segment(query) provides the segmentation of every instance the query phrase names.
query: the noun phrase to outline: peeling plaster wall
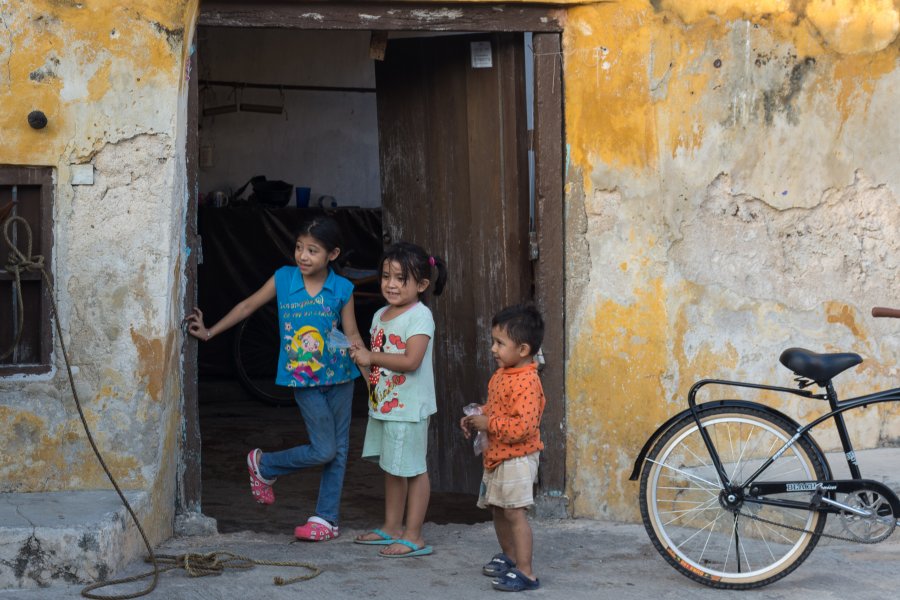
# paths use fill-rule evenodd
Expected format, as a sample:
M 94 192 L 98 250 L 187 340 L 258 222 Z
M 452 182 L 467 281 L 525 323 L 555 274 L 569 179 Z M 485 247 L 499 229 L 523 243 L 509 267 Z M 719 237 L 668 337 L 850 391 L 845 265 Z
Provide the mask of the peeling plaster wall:
M 687 388 L 703 377 L 758 380 L 788 386 L 793 376 L 776 361 L 783 348 L 860 352 L 866 362 L 836 379 L 837 393 L 848 396 L 896 386 L 900 365 L 900 328 L 896 322 L 868 317 L 872 305 L 897 305 L 900 256 L 900 150 L 895 142 L 900 138 L 900 2 L 688 0 L 623 1 L 570 8 L 564 40 L 566 132 L 570 158 L 567 174 L 567 398 L 568 442 L 567 484 L 574 515 L 637 520 L 637 484 L 627 481 L 636 454 L 647 436 L 669 415 L 685 407 Z M 883 404 L 850 415 L 850 426 L 859 447 L 900 443 L 900 411 Z M 800 420 L 822 413 L 821 403 L 736 392 L 728 396 L 763 399 Z M 837 436 L 828 427 L 815 436 L 825 447 L 837 447 Z
M 635 484 L 626 481 L 635 453 L 656 425 L 684 405 L 685 390 L 699 377 L 716 376 L 790 382 L 776 357 L 788 345 L 861 352 L 867 362 L 838 380 L 843 395 L 896 384 L 900 352 L 896 323 L 866 317 L 872 304 L 896 304 L 900 178 L 900 101 L 900 2 L 893 0 L 622 0 L 614 2 L 554 2 L 567 7 L 562 60 L 565 89 L 566 171 L 568 492 L 573 515 L 636 519 Z M 55 166 L 54 266 L 67 345 L 72 349 L 79 392 L 108 459 L 126 487 L 151 489 L 154 521 L 145 525 L 155 538 L 170 526 L 180 428 L 179 333 L 185 192 L 184 156 L 185 44 L 197 12 L 196 0 L 140 0 L 130 3 L 0 2 L 0 163 Z M 86 447 L 61 372 L 51 376 L 0 380 L 1 482 L 17 491 L 106 487 Z M 853 434 L 865 445 L 900 442 L 900 413 L 874 406 L 852 420 Z M 72 187 L 70 164 L 94 163 L 97 177 L 92 187 Z M 807 418 L 821 406 L 764 397 L 795 417 Z M 46 111 L 51 125 L 36 133 L 24 120 L 33 108 Z M 819 440 L 834 447 L 833 434 Z
M 181 424 L 180 342 L 181 299 L 183 295 L 184 225 L 187 195 L 185 171 L 186 57 L 197 9 L 197 0 L 138 0 L 130 3 L 37 1 L 0 3 L 0 164 L 44 165 L 55 168 L 53 270 L 65 343 L 74 366 L 77 391 L 93 433 L 107 463 L 123 488 L 149 490 L 152 504 L 143 525 L 154 541 L 171 534 Z M 58 346 L 51 375 L 0 378 L 0 493 L 108 488 L 109 484 L 84 437 Z M 93 164 L 93 185 L 71 185 L 72 165 Z M 26 124 L 30 110 L 45 111 L 49 125 L 38 132 Z

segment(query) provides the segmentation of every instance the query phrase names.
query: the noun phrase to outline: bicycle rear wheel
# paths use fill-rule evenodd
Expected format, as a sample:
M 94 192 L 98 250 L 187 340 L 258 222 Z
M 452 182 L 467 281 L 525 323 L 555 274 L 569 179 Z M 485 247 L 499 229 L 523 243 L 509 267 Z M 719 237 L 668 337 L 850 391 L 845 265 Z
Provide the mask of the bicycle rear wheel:
M 712 587 L 728 589 L 748 589 L 764 586 L 785 576 L 801 564 L 817 544 L 826 519 L 825 514 L 812 510 L 766 505 L 745 501 L 734 510 L 725 507 L 720 481 L 693 417 L 688 416 L 671 427 L 649 453 L 640 480 L 640 506 L 643 523 L 657 551 L 677 570 L 689 578 Z M 700 420 L 709 434 L 731 481 L 738 484 L 751 475 L 793 435 L 791 425 L 777 415 L 747 407 L 723 407 L 704 412 Z M 808 439 L 800 439 L 763 472 L 760 481 L 806 481 L 826 479 L 826 470 Z M 807 502 L 813 492 L 784 494 L 785 499 Z
M 233 353 L 236 373 L 241 384 L 256 400 L 275 406 L 290 406 L 294 404 L 293 389 L 275 384 L 278 355 L 280 344 L 277 315 L 274 302 L 262 307 L 240 324 L 236 329 L 233 345 Z

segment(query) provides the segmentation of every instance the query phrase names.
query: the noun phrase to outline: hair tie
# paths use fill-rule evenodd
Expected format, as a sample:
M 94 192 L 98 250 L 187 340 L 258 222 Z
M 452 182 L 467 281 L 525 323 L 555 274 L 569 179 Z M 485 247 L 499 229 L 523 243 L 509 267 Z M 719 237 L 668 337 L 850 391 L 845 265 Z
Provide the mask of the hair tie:
M 429 256 L 428 261 L 430 266 L 434 267 L 436 263 L 435 264 L 435 259 L 433 256 Z

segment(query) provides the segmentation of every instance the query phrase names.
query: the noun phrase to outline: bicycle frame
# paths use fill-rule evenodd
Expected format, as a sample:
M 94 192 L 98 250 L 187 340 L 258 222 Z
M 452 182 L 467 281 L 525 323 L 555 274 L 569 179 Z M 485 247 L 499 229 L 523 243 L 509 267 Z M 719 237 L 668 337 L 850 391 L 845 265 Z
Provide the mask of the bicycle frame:
M 900 401 L 900 387 L 840 401 L 830 380 L 825 386 L 826 394 L 814 394 L 806 390 L 766 385 L 715 379 L 707 379 L 696 382 L 689 391 L 688 400 L 689 407 L 724 489 L 731 488 L 731 483 L 708 433 L 701 423 L 701 414 L 697 407 L 696 398 L 698 390 L 707 385 L 719 385 L 766 390 L 797 395 L 808 398 L 828 401 L 831 411 L 807 424 L 800 426 L 791 439 L 770 457 L 746 480 L 742 482 L 742 487 L 746 487 L 757 479 L 768 467 L 801 438 L 818 425 L 829 419 L 834 420 L 849 468 L 852 479 L 861 480 L 861 474 L 843 416 L 844 412 L 869 405 L 888 402 Z M 777 503 L 784 504 L 784 500 Z

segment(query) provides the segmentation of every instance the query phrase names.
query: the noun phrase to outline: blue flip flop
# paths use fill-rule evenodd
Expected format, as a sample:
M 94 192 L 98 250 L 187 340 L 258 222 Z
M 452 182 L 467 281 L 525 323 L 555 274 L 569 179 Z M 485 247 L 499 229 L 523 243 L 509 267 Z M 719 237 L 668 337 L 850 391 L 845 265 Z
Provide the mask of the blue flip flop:
M 392 543 L 400 544 L 410 548 L 410 552 L 399 554 L 386 554 L 382 551 L 378 553 L 380 556 L 389 558 L 402 557 L 408 557 L 423 556 L 432 554 L 433 550 L 432 546 L 428 545 L 421 547 L 414 543 L 403 539 L 395 539 Z
M 512 568 L 516 567 L 516 563 L 509 558 L 508 556 L 501 552 L 493 556 L 491 560 L 482 567 L 482 573 L 487 576 L 494 577 L 499 577 L 504 575 Z
M 393 538 L 380 529 L 374 529 L 368 532 L 377 535 L 382 539 L 372 540 L 362 540 L 354 539 L 354 543 L 365 545 L 389 545 L 398 541 Z
M 538 589 L 540 586 L 539 578 L 531 579 L 526 576 L 516 568 L 511 568 L 507 573 L 492 582 L 492 588 L 499 591 L 516 592 Z

